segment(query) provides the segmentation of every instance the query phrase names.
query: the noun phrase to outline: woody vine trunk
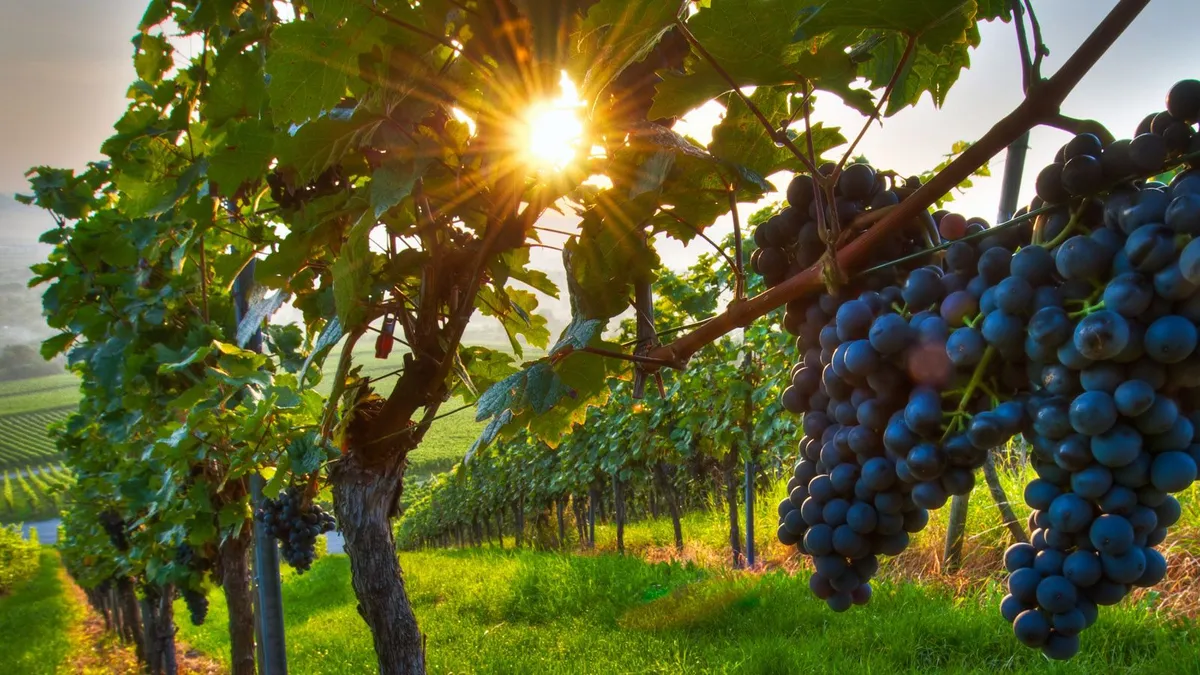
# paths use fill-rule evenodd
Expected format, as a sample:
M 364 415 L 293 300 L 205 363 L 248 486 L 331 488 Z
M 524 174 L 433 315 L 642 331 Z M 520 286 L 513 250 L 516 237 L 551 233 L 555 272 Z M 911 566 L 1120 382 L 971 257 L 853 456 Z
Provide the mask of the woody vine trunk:
M 231 675 L 252 675 L 256 672 L 255 629 L 253 597 L 251 589 L 248 553 L 251 542 L 251 530 L 248 524 L 243 527 L 238 535 L 227 539 L 221 544 L 220 551 L 222 577 L 221 584 L 228 608 L 231 657 L 230 668 Z
M 344 545 L 350 561 L 353 587 L 358 601 L 358 611 L 371 631 L 380 674 L 385 675 L 411 675 L 425 672 L 425 656 L 423 642 L 402 575 L 391 525 L 391 515 L 400 493 L 405 463 L 402 456 L 393 455 L 380 465 L 366 465 L 362 460 L 364 454 L 351 447 L 330 473 L 335 511 L 344 537 Z

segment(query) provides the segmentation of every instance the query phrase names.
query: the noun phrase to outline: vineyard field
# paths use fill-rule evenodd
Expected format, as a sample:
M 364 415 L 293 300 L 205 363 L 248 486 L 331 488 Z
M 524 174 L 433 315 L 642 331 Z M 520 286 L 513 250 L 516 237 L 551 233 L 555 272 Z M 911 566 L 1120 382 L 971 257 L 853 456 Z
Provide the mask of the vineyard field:
M 54 408 L 0 416 L 0 471 L 8 471 L 41 464 L 58 459 L 58 452 L 47 431 L 49 425 L 67 418 L 70 408 Z
M 0 524 L 48 519 L 56 516 L 62 507 L 64 490 L 72 480 L 70 473 L 63 465 L 56 463 L 25 467 L 19 470 L 11 470 L 0 476 Z
M 41 387 L 40 382 L 45 379 L 55 378 L 59 376 L 49 376 L 49 378 L 33 378 L 6 383 L 10 385 L 25 383 L 26 390 L 17 389 L 12 393 L 0 395 L 0 415 L 11 415 L 57 409 L 74 406 L 79 398 L 78 383 L 74 383 L 62 386 Z

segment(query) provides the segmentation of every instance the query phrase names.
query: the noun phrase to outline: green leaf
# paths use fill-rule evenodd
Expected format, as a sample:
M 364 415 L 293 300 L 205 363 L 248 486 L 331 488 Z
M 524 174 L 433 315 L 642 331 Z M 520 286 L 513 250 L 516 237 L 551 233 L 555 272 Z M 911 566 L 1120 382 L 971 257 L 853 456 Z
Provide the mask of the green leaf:
M 460 386 L 456 386 L 453 393 L 461 397 L 465 403 L 471 403 L 478 399 L 479 392 L 485 391 L 501 380 L 514 374 L 516 370 L 513 366 L 513 359 L 509 354 L 479 346 L 461 347 L 459 351 L 459 359 L 464 371 L 460 380 Z
M 799 19 L 795 0 L 757 0 L 751 10 L 743 0 L 712 0 L 710 7 L 701 10 L 688 19 L 687 26 L 712 57 L 740 87 L 795 84 L 800 73 L 818 88 L 837 93 L 851 106 L 864 111 L 871 110 L 869 94 L 851 90 L 857 71 L 845 50 L 848 45 L 840 41 L 824 42 L 812 40 L 797 44 L 793 37 Z M 649 115 L 650 119 L 678 116 L 732 88 L 723 76 L 710 66 L 706 59 L 694 58 L 689 67 L 689 73 L 682 76 L 664 73 Z
M 658 255 L 648 244 L 643 228 L 657 206 L 657 194 L 644 194 L 632 200 L 619 202 L 614 189 L 600 194 L 597 205 L 583 214 L 580 236 L 569 240 L 564 246 L 564 259 L 574 314 L 593 319 L 608 319 L 624 311 L 632 294 L 632 285 L 639 280 L 652 278 L 659 263 Z
M 500 260 L 491 266 L 492 277 L 498 283 L 512 279 L 519 281 L 534 289 L 554 298 L 559 298 L 559 289 L 544 272 L 530 267 L 530 247 L 520 247 L 506 252 L 501 255 Z
M 171 4 L 170 0 L 151 0 L 147 7 L 139 24 L 139 30 L 144 32 L 163 22 L 170 16 Z
M 68 349 L 77 337 L 74 333 L 61 333 L 43 341 L 40 347 L 40 355 L 47 361 L 51 360 Z
M 371 254 L 369 250 L 369 233 L 375 221 L 365 214 L 351 229 L 332 267 L 333 291 L 338 318 L 343 326 L 358 326 L 366 316 L 365 302 L 369 302 Z
M 326 324 L 305 361 L 300 371 L 302 378 L 306 375 L 312 362 L 319 357 L 323 362 L 323 357 L 326 352 L 341 340 L 344 335 L 344 326 L 338 318 L 334 317 Z
M 720 123 L 714 127 L 709 148 L 713 155 L 732 164 L 743 166 L 761 176 L 767 176 L 782 170 L 798 171 L 804 166 L 789 149 L 777 146 L 761 123 L 739 96 L 731 93 L 721 98 L 727 110 Z M 784 120 L 792 118 L 794 109 L 799 106 L 800 99 L 790 87 L 759 87 L 749 98 L 769 120 Z M 813 147 L 818 157 L 832 148 L 847 142 L 838 128 L 826 128 L 819 122 L 812 126 Z M 789 135 L 797 147 L 807 152 L 808 140 L 801 123 L 792 125 Z
M 431 160 L 424 158 L 413 160 L 388 160 L 372 174 L 370 185 L 370 198 L 376 220 L 381 218 L 390 208 L 399 204 L 410 195 L 418 179 L 423 175 Z
M 222 142 L 217 144 L 209 161 L 208 176 L 222 195 L 234 195 L 244 183 L 261 179 L 268 171 L 268 166 L 273 154 L 274 137 L 272 131 L 268 123 L 255 119 L 231 124 L 230 130 Z
M 361 146 L 369 143 L 381 124 L 382 120 L 361 116 L 351 116 L 349 120 L 325 116 L 304 124 L 291 135 L 285 134 L 278 136 L 275 149 L 280 165 L 296 170 L 299 181 L 310 181 L 326 169 L 340 162 L 347 154 Z
M 326 457 L 326 453 L 319 439 L 315 433 L 307 433 L 294 439 L 288 446 L 287 451 L 293 471 L 298 474 L 310 474 L 318 470 Z
M 216 60 L 216 71 L 212 78 L 210 88 L 201 105 L 202 115 L 210 125 L 219 126 L 231 119 L 257 115 L 266 100 L 267 87 L 259 53 L 241 51 L 231 54 L 219 54 Z
M 164 71 L 173 66 L 172 54 L 174 50 L 166 38 L 161 35 L 151 35 L 140 33 L 132 39 L 135 49 L 134 64 L 135 70 L 139 78 L 150 83 L 156 83 L 161 81 Z
M 468 463 L 478 451 L 488 446 L 497 438 L 504 426 L 510 422 L 512 418 L 512 411 L 504 410 L 487 424 L 478 438 L 474 441 L 464 457 L 464 463 Z
M 548 345 L 549 336 L 546 317 L 536 314 L 538 304 L 537 297 L 531 292 L 516 289 L 485 286 L 480 288 L 476 298 L 476 304 L 483 315 L 497 318 L 508 336 L 513 349 L 518 355 L 522 355 L 522 347 L 518 338 L 523 336 L 527 343 L 535 347 L 544 348 Z
M 290 455 L 286 454 L 281 455 L 272 475 L 267 476 L 268 480 L 263 489 L 264 496 L 273 499 L 277 499 L 291 474 L 290 465 Z
M 244 522 L 250 516 L 246 503 L 240 500 L 225 504 L 219 511 L 218 518 L 218 523 L 222 529 L 230 528 L 238 525 Z
M 179 355 L 171 351 L 163 345 L 155 345 L 156 357 L 160 362 L 158 373 L 172 373 L 185 369 L 194 364 L 203 361 L 212 352 L 212 348 L 208 346 L 199 347 L 191 350 L 183 358 L 178 358 Z
M 579 50 L 568 69 L 579 84 L 581 99 L 590 103 L 629 65 L 644 58 L 658 40 L 675 22 L 680 6 L 675 2 L 656 0 L 601 0 L 590 8 L 580 31 Z
M 920 37 L 920 42 L 932 52 L 937 52 L 948 45 L 967 42 L 968 32 L 974 24 L 977 7 L 975 0 L 912 0 L 902 3 L 886 0 L 838 0 L 828 1 L 801 11 L 802 18 L 794 34 L 797 40 L 809 40 L 831 31 L 851 29 L 888 31 Z
M 358 72 L 353 52 L 339 34 L 339 30 L 315 21 L 294 21 L 280 26 L 272 33 L 272 48 L 265 67 L 271 79 L 268 88 L 271 108 L 278 120 L 302 122 L 317 116 L 322 111 L 332 109 L 346 94 L 349 74 Z

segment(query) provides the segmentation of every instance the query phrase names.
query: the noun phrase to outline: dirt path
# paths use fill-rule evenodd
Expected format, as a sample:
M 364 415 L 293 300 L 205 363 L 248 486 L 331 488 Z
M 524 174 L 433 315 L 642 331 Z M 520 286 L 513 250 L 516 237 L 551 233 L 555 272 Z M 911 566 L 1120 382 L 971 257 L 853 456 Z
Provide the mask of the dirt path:
M 77 621 L 72 629 L 71 642 L 74 648 L 65 665 L 76 675 L 138 675 L 140 671 L 132 648 L 119 641 L 114 635 L 105 632 L 103 618 L 88 605 L 85 594 L 66 574 L 60 566 L 59 573 L 65 588 L 77 611 Z M 221 675 L 226 672 L 217 662 L 179 642 L 177 646 L 180 675 Z

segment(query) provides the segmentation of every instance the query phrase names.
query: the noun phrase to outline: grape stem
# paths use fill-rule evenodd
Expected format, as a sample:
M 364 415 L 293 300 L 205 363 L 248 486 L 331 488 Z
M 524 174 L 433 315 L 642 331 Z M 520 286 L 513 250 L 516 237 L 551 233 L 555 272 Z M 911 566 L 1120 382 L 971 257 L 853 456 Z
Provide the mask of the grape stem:
M 1148 4 L 1150 0 L 1120 0 L 1053 76 L 1033 89 L 1020 104 L 945 168 L 885 216 L 879 223 L 839 250 L 837 263 L 844 269 L 857 270 L 880 245 L 987 161 L 1049 115 L 1056 114 L 1061 104 L 1078 83 Z M 737 327 L 743 327 L 788 302 L 810 296 L 823 288 L 822 264 L 816 264 L 759 295 L 730 305 L 710 322 L 649 353 L 681 370 L 694 353 Z M 684 26 L 683 33 L 693 45 L 696 40 Z M 784 134 L 785 148 L 791 141 Z M 734 92 L 741 93 L 734 82 Z
M 966 408 L 975 392 L 983 383 L 983 377 L 996 353 L 995 346 L 989 345 L 986 349 L 980 361 L 976 366 L 971 378 L 964 390 L 956 409 L 952 414 L 952 421 L 942 438 L 942 442 L 946 441 L 961 421 L 962 416 L 966 414 Z
M 1068 314 L 1070 319 L 1076 319 L 1085 317 L 1097 311 L 1103 310 L 1106 306 L 1104 301 L 1102 300 L 1095 304 L 1085 304 L 1082 309 Z
M 1051 249 L 1057 246 L 1067 239 L 1079 224 L 1084 207 L 1082 202 L 1071 215 L 1067 224 L 1064 228 L 1054 239 L 1049 242 L 1039 245 L 1047 249 Z M 1035 237 L 1040 236 L 1040 229 L 1035 232 Z
M 1047 117 L 1042 123 L 1047 126 L 1070 132 L 1076 135 L 1083 133 L 1090 133 L 1096 135 L 1104 146 L 1111 144 L 1115 139 L 1112 133 L 1101 123 L 1095 120 L 1073 118 L 1059 113 Z

